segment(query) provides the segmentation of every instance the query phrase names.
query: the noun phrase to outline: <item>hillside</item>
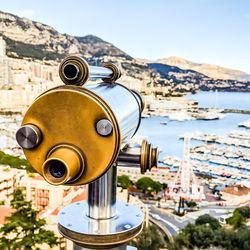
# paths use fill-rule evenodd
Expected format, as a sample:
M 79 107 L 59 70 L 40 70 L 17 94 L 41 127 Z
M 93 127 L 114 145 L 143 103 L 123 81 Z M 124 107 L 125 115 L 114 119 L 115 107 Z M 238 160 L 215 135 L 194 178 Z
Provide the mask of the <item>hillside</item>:
M 167 59 L 169 62 L 162 59 L 155 63 L 150 63 L 146 60 L 136 59 L 132 57 L 112 44 L 92 35 L 77 37 L 61 33 L 57 31 L 52 27 L 45 24 L 0 11 L 0 16 L 1 22 L 0 29 L 0 33 L 6 42 L 7 46 L 7 56 L 14 58 L 21 58 L 25 60 L 40 60 L 44 61 L 48 60 L 59 61 L 68 55 L 72 54 L 81 56 L 87 59 L 92 65 L 98 65 L 105 61 L 110 61 L 118 64 L 121 68 L 124 75 L 130 77 L 129 79 L 143 80 L 144 83 L 153 82 L 155 86 L 158 85 L 171 87 L 173 91 L 179 91 L 183 92 L 201 90 L 213 90 L 217 89 L 223 91 L 250 91 L 250 84 L 234 80 L 233 76 L 237 75 L 237 71 L 231 74 L 233 80 L 223 80 L 226 73 L 218 73 L 218 78 L 212 77 L 208 71 L 203 71 L 195 64 L 183 59 L 181 60 Z M 179 64 L 172 66 L 170 64 Z
M 227 80 L 229 79 L 241 81 L 250 81 L 250 75 L 244 72 L 237 70 L 225 68 L 224 67 L 207 64 L 197 63 L 192 62 L 183 58 L 172 56 L 174 57 L 170 57 L 157 60 L 158 63 L 174 66 L 178 67 L 182 69 L 191 70 L 193 70 L 208 76 L 214 79 L 220 79 Z

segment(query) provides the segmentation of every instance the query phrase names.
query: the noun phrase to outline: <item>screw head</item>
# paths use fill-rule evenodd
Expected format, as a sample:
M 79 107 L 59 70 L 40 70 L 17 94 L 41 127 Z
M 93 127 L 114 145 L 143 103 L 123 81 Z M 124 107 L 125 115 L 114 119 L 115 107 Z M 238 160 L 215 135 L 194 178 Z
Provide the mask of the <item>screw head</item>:
M 132 226 L 130 224 L 126 224 L 125 226 L 124 224 L 124 229 L 128 229 L 126 230 L 131 229 Z
M 102 119 L 98 121 L 96 125 L 96 129 L 98 134 L 102 136 L 107 136 L 111 134 L 113 130 L 113 126 L 111 122 L 109 120 L 105 119 Z
M 33 125 L 25 125 L 18 129 L 18 130 L 16 133 L 16 138 L 17 142 L 22 148 L 27 149 L 31 149 L 35 147 L 40 143 L 41 139 L 41 133 L 39 129 Z

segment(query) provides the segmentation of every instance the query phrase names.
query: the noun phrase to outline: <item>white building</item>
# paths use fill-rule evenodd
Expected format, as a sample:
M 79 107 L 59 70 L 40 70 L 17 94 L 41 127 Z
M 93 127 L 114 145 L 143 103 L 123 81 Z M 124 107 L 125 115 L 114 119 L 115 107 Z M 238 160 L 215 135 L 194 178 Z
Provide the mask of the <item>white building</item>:
M 6 43 L 2 37 L 0 35 L 0 87 L 6 86 L 10 84 L 11 80 L 10 81 L 11 76 L 10 71 L 10 66 L 9 59 L 6 55 Z

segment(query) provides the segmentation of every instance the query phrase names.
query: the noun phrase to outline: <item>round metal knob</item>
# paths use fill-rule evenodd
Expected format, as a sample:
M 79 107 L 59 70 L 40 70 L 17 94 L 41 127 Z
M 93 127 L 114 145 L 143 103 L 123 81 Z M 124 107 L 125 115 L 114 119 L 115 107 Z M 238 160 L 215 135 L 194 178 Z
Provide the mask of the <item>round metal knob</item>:
M 23 125 L 16 133 L 16 139 L 18 143 L 22 148 L 27 149 L 31 149 L 35 147 L 40 143 L 41 139 L 41 133 L 39 129 L 36 126 L 32 125 Z
M 112 124 L 109 120 L 105 119 L 102 119 L 98 121 L 96 125 L 96 129 L 99 135 L 103 136 L 107 136 L 111 134 L 113 129 L 113 125 Z

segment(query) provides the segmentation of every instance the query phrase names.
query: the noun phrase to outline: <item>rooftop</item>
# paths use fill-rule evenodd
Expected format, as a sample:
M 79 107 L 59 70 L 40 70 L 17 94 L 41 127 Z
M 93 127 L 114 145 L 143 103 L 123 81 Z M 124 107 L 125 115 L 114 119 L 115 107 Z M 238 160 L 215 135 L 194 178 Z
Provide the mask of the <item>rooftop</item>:
M 231 195 L 242 196 L 248 195 L 250 192 L 250 188 L 247 187 L 243 185 L 238 184 L 236 185 L 230 186 L 225 188 L 222 190 L 221 191 L 221 192 L 231 194 Z
M 8 215 L 9 217 L 13 211 L 13 209 L 8 206 L 0 206 L 0 225 L 3 225 L 5 223 L 5 219 Z

